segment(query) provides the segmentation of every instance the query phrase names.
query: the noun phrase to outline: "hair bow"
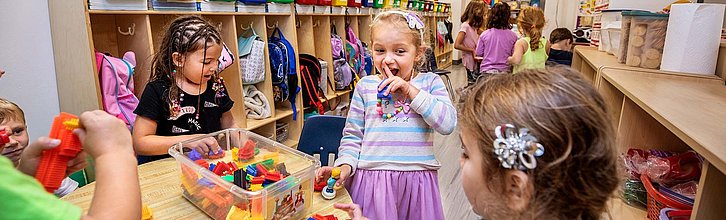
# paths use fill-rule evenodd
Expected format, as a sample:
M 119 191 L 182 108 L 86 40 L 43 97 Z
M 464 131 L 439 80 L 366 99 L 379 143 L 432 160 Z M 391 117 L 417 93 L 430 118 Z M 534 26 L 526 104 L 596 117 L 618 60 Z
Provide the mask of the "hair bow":
M 537 164 L 535 157 L 541 157 L 544 153 L 544 149 L 542 145 L 538 143 L 537 138 L 530 134 L 528 128 L 521 128 L 517 130 L 515 126 L 510 124 L 506 124 L 501 126 L 497 126 L 495 129 L 496 138 L 493 143 L 494 147 L 494 152 L 501 163 L 501 166 L 507 169 L 515 168 L 523 171 L 536 168 Z
M 396 102 L 395 100 L 394 107 L 396 108 L 400 111 L 405 112 L 403 113 L 408 114 L 410 111 L 410 103 L 404 101 L 398 100 Z

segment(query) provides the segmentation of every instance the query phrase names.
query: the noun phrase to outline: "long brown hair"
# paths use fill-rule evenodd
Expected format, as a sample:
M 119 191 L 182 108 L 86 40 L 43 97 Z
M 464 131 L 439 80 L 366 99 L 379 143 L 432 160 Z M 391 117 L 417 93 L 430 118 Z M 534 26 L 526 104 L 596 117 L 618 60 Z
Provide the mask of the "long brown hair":
M 511 14 L 510 6 L 505 2 L 502 1 L 497 3 L 488 11 L 487 16 L 487 23 L 486 27 L 489 28 L 508 30 L 512 28 L 512 24 L 509 21 Z
M 483 171 L 490 191 L 497 195 L 505 195 L 504 176 L 507 169 L 501 167 L 492 145 L 495 138 L 493 130 L 496 126 L 507 123 L 522 128 L 529 128 L 531 132 L 545 148 L 544 155 L 536 158 L 538 166 L 531 170 L 525 171 L 534 187 L 533 195 L 526 208 L 520 212 L 505 210 L 500 213 L 522 218 L 543 219 L 597 219 L 604 210 L 606 203 L 619 183 L 616 154 L 614 148 L 614 129 L 609 118 L 605 102 L 595 89 L 578 73 L 566 68 L 555 67 L 541 70 L 528 70 L 515 74 L 507 74 L 492 76 L 468 88 L 461 99 L 459 118 L 462 127 L 476 142 L 483 155 Z
M 480 29 L 485 25 L 484 18 L 486 14 L 488 7 L 482 0 L 472 0 L 467 6 L 461 17 L 460 22 L 468 22 L 469 26 L 476 30 Z
M 521 11 L 517 20 L 519 29 L 524 31 L 524 32 L 530 39 L 530 47 L 532 51 L 536 50 L 540 47 L 540 43 L 542 36 L 542 30 L 545 24 L 545 19 L 544 14 L 542 10 L 536 7 L 526 7 Z
M 183 67 L 176 67 L 173 61 L 172 54 L 176 52 L 185 56 L 189 53 L 193 52 L 199 49 L 203 49 L 206 57 L 206 50 L 208 47 L 208 43 L 222 44 L 221 36 L 219 30 L 213 25 L 202 17 L 195 15 L 178 17 L 171 22 L 166 30 L 158 51 L 153 57 L 152 66 L 151 81 L 162 80 L 170 82 L 170 87 L 167 96 L 168 100 L 165 100 L 169 106 L 169 111 L 173 114 L 172 101 L 177 99 L 181 90 L 176 84 L 177 77 L 182 77 Z M 176 70 L 177 74 L 172 74 Z

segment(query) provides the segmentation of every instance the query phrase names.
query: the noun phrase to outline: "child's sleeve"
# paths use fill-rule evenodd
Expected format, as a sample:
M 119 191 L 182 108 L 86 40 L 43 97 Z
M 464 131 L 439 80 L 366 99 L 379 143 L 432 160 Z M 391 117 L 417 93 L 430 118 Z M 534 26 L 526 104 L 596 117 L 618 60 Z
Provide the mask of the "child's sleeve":
M 445 135 L 451 134 L 455 128 L 457 123 L 457 113 L 450 99 L 448 91 L 444 85 L 442 79 L 437 75 L 431 74 L 433 79 L 430 80 L 430 88 L 426 90 L 421 89 L 417 96 L 412 100 L 411 107 L 413 109 L 421 115 L 426 123 L 439 133 Z
M 82 212 L 80 208 L 69 203 L 61 200 L 51 194 L 46 192 L 40 184 L 33 177 L 25 175 L 21 173 L 13 167 L 10 161 L 4 158 L 0 158 L 0 173 L 3 177 L 0 183 L 0 198 L 4 198 L 0 202 L 0 219 L 80 219 Z
M 359 91 L 362 90 L 363 83 L 358 82 L 351 98 L 350 109 L 349 109 L 345 127 L 343 131 L 343 136 L 341 140 L 338 153 L 338 157 L 335 162 L 335 167 L 345 164 L 351 165 L 351 177 L 356 171 L 360 153 L 365 124 L 365 101 Z
M 485 34 L 483 32 L 479 37 L 475 51 L 475 56 L 479 57 L 483 57 L 484 53 L 484 45 L 485 47 L 482 36 Z

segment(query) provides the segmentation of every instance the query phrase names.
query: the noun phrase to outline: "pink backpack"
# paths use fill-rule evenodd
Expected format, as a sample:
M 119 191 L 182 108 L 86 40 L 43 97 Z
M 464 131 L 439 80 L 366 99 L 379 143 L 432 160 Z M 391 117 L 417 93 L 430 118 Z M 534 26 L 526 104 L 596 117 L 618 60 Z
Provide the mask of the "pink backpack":
M 137 116 L 133 112 L 139 103 L 138 98 L 133 94 L 134 88 L 133 76 L 136 61 L 134 52 L 130 51 L 124 54 L 122 60 L 96 51 L 96 60 L 99 77 L 99 84 L 101 89 L 103 106 L 104 110 L 110 114 L 124 121 L 129 129 L 133 131 L 133 125 Z

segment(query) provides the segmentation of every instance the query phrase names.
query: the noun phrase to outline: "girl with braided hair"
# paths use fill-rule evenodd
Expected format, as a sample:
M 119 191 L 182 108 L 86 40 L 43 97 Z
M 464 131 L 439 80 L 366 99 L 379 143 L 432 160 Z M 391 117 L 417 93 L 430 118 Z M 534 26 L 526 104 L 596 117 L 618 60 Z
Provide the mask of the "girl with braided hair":
M 545 24 L 545 18 L 542 10 L 535 7 L 526 7 L 521 11 L 517 20 L 518 28 L 523 35 L 515 44 L 513 54 L 507 59 L 508 63 L 513 65 L 513 73 L 517 73 L 527 69 L 544 69 L 548 56 L 546 46 L 546 41 L 542 34 L 542 30 Z
M 172 21 L 165 33 L 160 46 L 153 58 L 151 79 L 145 88 L 138 106 L 134 112 L 138 115 L 133 132 L 134 149 L 139 156 L 139 162 L 142 163 L 168 157 L 168 148 L 178 142 L 196 137 L 223 129 L 237 127 L 230 111 L 234 103 L 229 96 L 225 88 L 222 78 L 218 76 L 219 66 L 218 59 L 223 49 L 223 44 L 219 30 L 213 25 L 200 16 L 193 15 L 180 17 Z M 196 141 L 191 147 L 206 155 L 221 153 L 221 149 L 214 137 Z

